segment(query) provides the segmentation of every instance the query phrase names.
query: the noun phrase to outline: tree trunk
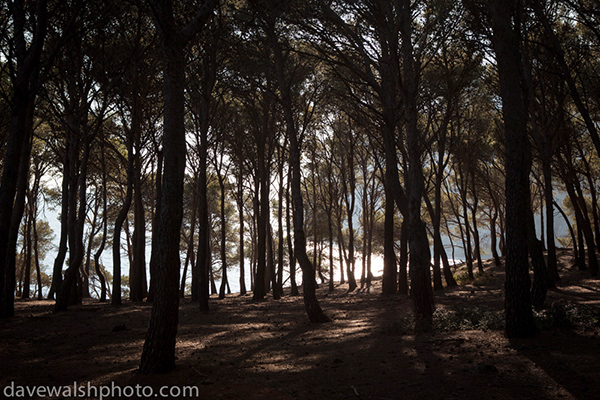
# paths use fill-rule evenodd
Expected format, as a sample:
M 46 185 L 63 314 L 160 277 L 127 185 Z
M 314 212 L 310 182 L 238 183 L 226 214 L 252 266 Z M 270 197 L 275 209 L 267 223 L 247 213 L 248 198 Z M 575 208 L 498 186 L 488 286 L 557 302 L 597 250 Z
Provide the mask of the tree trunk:
M 480 240 L 478 227 L 477 222 L 477 209 L 479 201 L 477 194 L 477 190 L 475 180 L 475 171 L 471 171 L 471 182 L 473 202 L 472 209 L 473 230 L 474 240 L 474 244 L 475 256 L 477 261 L 478 273 L 484 273 L 483 266 L 480 248 Z
M 257 173 L 258 185 L 256 193 L 258 197 L 257 218 L 257 257 L 258 255 L 255 285 L 253 295 L 253 300 L 263 300 L 267 292 L 266 282 L 267 276 L 267 262 L 266 258 L 267 248 L 267 227 L 269 220 L 269 186 L 268 171 L 265 158 L 265 141 L 264 137 L 259 140 L 257 152 L 258 152 L 258 169 Z
M 355 184 L 354 161 L 354 143 L 349 143 L 347 150 L 348 172 L 349 194 L 347 189 L 344 194 L 346 205 L 348 224 L 348 233 L 349 237 L 348 242 L 348 252 L 347 267 L 346 269 L 349 287 L 348 290 L 350 292 L 356 289 L 357 286 L 355 276 L 355 262 L 354 239 L 353 217 L 355 205 Z M 345 181 L 342 185 L 346 186 Z M 353 132 L 349 132 L 350 136 Z
M 492 18 L 492 41 L 496 55 L 503 108 L 505 131 L 506 161 L 506 258 L 505 265 L 506 273 L 505 296 L 505 332 L 507 337 L 527 337 L 537 332 L 532 313 L 528 256 L 528 234 L 527 224 L 522 223 L 528 219 L 529 179 L 529 169 L 531 154 L 530 146 L 527 135 L 527 123 L 525 103 L 521 87 L 521 68 L 519 27 L 512 26 L 513 3 L 502 0 L 495 0 L 489 5 Z
M 239 257 L 240 279 L 240 295 L 244 296 L 247 292 L 245 280 L 245 271 L 244 238 L 244 202 L 243 179 L 243 175 L 242 162 L 240 161 L 238 181 L 238 191 L 237 195 L 238 199 L 239 225 Z
M 185 260 L 184 267 L 181 279 L 180 290 L 180 298 L 184 298 L 185 294 L 185 290 L 187 277 L 187 272 L 188 266 L 191 262 L 192 265 L 190 269 L 192 270 L 192 282 L 196 276 L 193 272 L 195 268 L 194 255 L 194 236 L 196 228 L 196 217 L 198 209 L 198 189 L 197 185 L 198 181 L 198 176 L 196 175 L 194 182 L 195 182 L 195 186 L 193 190 L 192 199 L 192 210 L 190 226 L 190 231 L 188 247 Z
M 575 261 L 575 265 L 578 266 L 580 265 L 579 260 L 579 254 L 577 242 L 577 238 L 571 223 L 568 217 L 562 208 L 553 200 L 553 204 L 557 209 L 565 221 L 569 231 L 572 240 L 573 250 L 573 257 Z
M 114 225 L 113 236 L 113 246 L 112 250 L 113 260 L 113 286 L 111 304 L 117 306 L 122 304 L 121 287 L 121 233 L 123 225 L 127 217 L 132 200 L 133 182 L 133 168 L 134 162 L 132 138 L 128 138 L 127 141 L 128 154 L 127 175 L 127 186 L 125 198 L 121 209 L 118 214 Z
M 412 295 L 417 330 L 430 330 L 432 322 L 434 305 L 430 273 L 430 250 L 425 226 L 421 218 L 421 205 L 424 181 L 421 157 L 422 153 L 420 139 L 417 122 L 418 118 L 417 111 L 417 75 L 412 43 L 412 13 L 410 0 L 402 0 L 400 14 L 400 33 L 402 41 L 404 91 L 404 110 L 408 163 L 407 185 L 408 205 L 408 221 L 410 254 L 409 271 L 411 282 L 411 297 Z
M 30 296 L 31 276 L 32 248 L 32 232 L 32 214 L 31 210 L 32 204 L 28 201 L 25 223 L 24 248 L 25 250 L 23 260 L 23 267 L 24 272 L 22 282 L 21 299 L 29 299 Z
M 87 209 L 87 186 L 86 184 L 88 163 L 92 137 L 87 131 L 87 121 L 81 121 L 82 127 L 80 132 L 73 130 L 71 136 L 72 143 L 77 143 L 75 136 L 79 134 L 83 135 L 83 154 L 79 163 L 77 161 L 79 158 L 78 153 L 79 145 L 71 146 L 70 161 L 71 166 L 80 165 L 79 169 L 71 168 L 70 181 L 69 202 L 69 255 L 70 253 L 69 265 L 55 305 L 55 312 L 65 311 L 70 304 L 77 304 L 81 303 L 81 293 L 78 287 L 80 284 L 80 270 L 83 262 L 84 254 L 83 236 Z M 77 203 L 79 203 L 79 209 L 77 213 Z M 87 109 L 85 115 L 87 116 Z
M 8 53 L 14 58 L 9 61 L 15 69 L 16 80 L 12 82 L 10 123 L 8 129 L 0 190 L 0 318 L 10 318 L 14 316 L 16 245 L 18 230 L 23 213 L 24 191 L 22 197 L 18 196 L 18 181 L 24 179 L 27 174 L 32 141 L 35 98 L 40 86 L 40 61 L 46 39 L 48 10 L 46 0 L 42 0 L 36 3 L 29 21 L 26 13 L 29 8 L 24 6 L 23 2 L 13 2 L 5 16 L 13 22 L 11 29 L 12 36 L 10 41 L 15 44 L 13 52 Z M 28 27 L 33 18 L 36 22 Z M 29 39 L 31 40 L 28 46 L 25 45 Z
M 558 267 L 556 251 L 554 225 L 554 207 L 551 166 L 551 160 L 547 159 L 542 162 L 544 181 L 544 197 L 546 205 L 546 229 L 547 251 L 548 273 L 550 287 L 556 287 L 556 282 L 561 279 L 558 271 Z M 546 150 L 546 156 L 548 156 L 548 152 Z
M 199 218 L 198 223 L 199 226 L 198 233 L 197 259 L 196 264 L 197 277 L 192 284 L 192 301 L 198 301 L 200 310 L 205 312 L 209 312 L 209 299 L 210 295 L 209 290 L 209 274 L 211 269 L 210 260 L 210 251 L 209 236 L 210 226 L 208 208 L 207 167 L 208 135 L 208 125 L 203 121 L 201 126 L 200 137 L 198 188 L 198 214 Z M 197 290 L 193 290 L 195 286 Z
M 161 209 L 155 234 L 158 238 L 157 283 L 148 330 L 141 358 L 140 370 L 143 374 L 169 372 L 175 368 L 175 348 L 178 319 L 179 297 L 178 293 L 179 283 L 180 261 L 179 256 L 180 232 L 183 210 L 183 190 L 186 148 L 184 118 L 185 60 L 185 42 L 180 35 L 169 31 L 173 26 L 159 28 L 160 22 L 157 22 L 157 29 L 168 29 L 162 32 L 164 112 L 164 137 L 163 141 L 164 163 L 161 203 Z M 172 15 L 164 18 L 172 21 Z
M 287 133 L 290 143 L 290 151 L 289 160 L 291 171 L 291 192 L 293 205 L 294 251 L 303 273 L 303 292 L 305 309 L 310 321 L 314 323 L 322 323 L 331 321 L 321 309 L 316 296 L 315 270 L 306 253 L 306 239 L 304 229 L 304 209 L 301 188 L 300 144 L 298 140 L 294 119 L 292 104 L 291 91 L 285 79 L 283 54 L 274 31 L 274 26 L 269 26 L 268 33 L 274 57 L 274 61 L 278 84 L 281 95 L 281 103 L 283 110 Z
M 153 302 L 155 293 L 158 273 L 158 265 L 157 265 L 159 256 L 157 252 L 158 250 L 158 237 L 154 233 L 156 230 L 158 225 L 158 221 L 161 211 L 161 206 L 160 202 L 162 197 L 162 182 L 163 160 L 163 153 L 162 149 L 159 149 L 157 144 L 155 144 L 157 156 L 157 166 L 155 182 L 155 204 L 152 222 L 151 254 L 150 263 L 150 286 L 147 301 L 149 302 Z
M 408 223 L 405 218 L 401 224 L 400 241 L 399 271 L 398 288 L 398 292 L 401 294 L 406 295 L 409 293 L 408 282 Z
M 146 264 L 145 256 L 146 238 L 145 213 L 142 194 L 141 172 L 142 164 L 139 131 L 136 135 L 135 152 L 135 158 L 133 170 L 133 197 L 134 219 L 133 248 L 133 262 L 130 269 L 130 299 L 133 301 L 142 301 L 147 295 L 148 291 L 147 287 Z
M 397 287 L 397 270 L 398 270 L 394 244 L 394 214 L 395 210 L 393 197 L 390 189 L 386 187 L 385 192 L 384 238 L 384 261 L 382 283 L 382 293 L 385 295 L 390 295 L 396 293 Z
M 225 211 L 225 202 L 226 198 L 225 193 L 225 185 L 224 178 L 221 174 L 220 169 L 217 169 L 219 186 L 221 191 L 220 198 L 221 226 L 221 244 L 220 248 L 221 260 L 221 281 L 219 293 L 219 299 L 225 299 L 225 290 L 228 282 L 227 275 L 227 261 L 226 244 L 227 246 L 226 237 L 226 228 L 227 230 Z
M 288 174 L 288 187 L 286 190 L 286 237 L 288 246 L 289 258 L 290 279 L 291 289 L 291 295 L 295 296 L 299 295 L 298 287 L 296 281 L 296 260 L 293 243 L 291 232 L 291 218 L 290 211 L 291 207 L 290 202 L 290 192 L 289 188 L 291 183 L 291 167 Z
M 103 226 L 102 238 L 99 247 L 94 256 L 95 271 L 100 281 L 101 287 L 101 292 L 99 300 L 101 302 L 105 302 L 107 293 L 106 279 L 100 267 L 100 258 L 105 248 L 108 229 L 108 219 L 107 196 L 107 183 L 106 164 L 104 160 L 104 141 L 103 139 L 101 148 L 102 156 L 102 177 L 103 181 L 102 186 L 103 218 L 102 222 Z
M 60 223 L 61 231 L 57 255 L 54 262 L 52 284 L 47 298 L 53 300 L 56 293 L 59 291 L 62 284 L 62 270 L 65 259 L 66 258 L 68 238 L 68 210 L 69 202 L 68 198 L 69 188 L 69 184 L 70 166 L 68 154 L 69 154 L 69 144 L 67 140 L 65 150 L 65 154 L 63 160 L 63 173 L 61 195 L 61 204 Z
M 282 148 L 280 148 L 279 182 L 278 199 L 277 222 L 278 220 L 278 265 L 276 282 L 274 282 L 274 291 L 276 289 L 280 297 L 283 293 L 283 280 L 284 258 L 284 243 L 283 220 L 283 207 L 284 191 L 283 180 L 284 176 L 283 172 L 284 162 L 284 152 Z

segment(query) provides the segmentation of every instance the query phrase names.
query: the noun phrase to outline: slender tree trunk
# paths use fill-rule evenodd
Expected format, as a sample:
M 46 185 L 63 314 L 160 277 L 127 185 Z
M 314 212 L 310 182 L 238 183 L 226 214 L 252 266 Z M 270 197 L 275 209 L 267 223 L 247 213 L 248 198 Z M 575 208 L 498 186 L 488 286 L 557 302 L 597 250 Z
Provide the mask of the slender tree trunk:
M 398 270 L 396 257 L 394 249 L 394 214 L 395 210 L 393 197 L 390 190 L 386 186 L 385 193 L 384 238 L 384 267 L 382 281 L 382 291 L 384 295 L 390 295 L 396 293 L 398 286 L 397 272 Z
M 90 225 L 90 229 L 87 242 L 88 242 L 86 250 L 85 261 L 83 271 L 82 298 L 91 298 L 90 285 L 92 249 L 95 237 L 99 230 L 97 227 L 98 222 L 98 218 L 100 206 L 100 201 L 96 190 L 94 204 L 93 217 Z
M 162 184 L 163 158 L 163 150 L 157 148 L 157 166 L 155 184 L 155 201 L 154 214 L 152 220 L 152 236 L 151 240 L 152 244 L 150 263 L 150 286 L 147 301 L 149 302 L 153 302 L 156 289 L 158 270 L 158 261 L 159 257 L 158 253 L 158 237 L 153 233 L 156 231 L 158 224 L 158 220 L 161 212 Z
M 464 233 L 463 240 L 465 244 L 464 248 L 465 250 L 465 258 L 469 279 L 474 280 L 473 267 L 473 253 L 471 243 L 471 230 L 469 221 L 468 210 L 467 197 L 466 180 L 463 173 L 462 168 L 460 168 L 461 184 L 463 188 L 461 191 L 461 195 L 463 216 L 465 226 L 464 227 Z
M 400 243 L 399 270 L 398 289 L 399 294 L 407 295 L 409 293 L 408 276 L 408 223 L 405 218 L 401 224 Z
M 226 244 L 227 246 L 226 237 L 227 228 L 225 212 L 225 202 L 226 198 L 225 193 L 225 185 L 224 178 L 218 170 L 218 178 L 220 190 L 221 191 L 220 198 L 221 226 L 221 244 L 220 248 L 221 260 L 221 283 L 219 293 L 219 299 L 225 299 L 225 291 L 227 284 L 228 280 L 227 275 L 227 261 Z
M 39 240 L 36 221 L 34 219 L 33 230 L 33 240 L 35 263 L 37 278 L 38 293 L 37 298 L 39 300 L 43 300 L 42 287 L 42 282 L 41 269 L 39 257 Z
M 23 287 L 21 293 L 21 299 L 29 299 L 31 295 L 30 293 L 31 279 L 32 246 L 31 234 L 32 228 L 32 214 L 31 209 L 32 205 L 31 202 L 28 202 L 26 214 L 25 219 L 25 228 L 24 245 L 25 251 L 23 261 L 23 267 L 24 272 L 22 281 L 23 283 Z
M 477 223 L 477 209 L 479 201 L 478 202 L 477 190 L 475 182 L 475 171 L 472 171 L 471 175 L 473 204 L 472 209 L 472 213 L 474 242 L 475 258 L 476 256 L 478 272 L 483 274 L 483 265 L 481 256 L 479 231 Z
M 245 270 L 244 237 L 244 202 L 243 179 L 243 171 L 242 166 L 240 161 L 239 175 L 238 178 L 238 194 L 237 192 L 238 200 L 239 224 L 239 257 L 240 279 L 240 295 L 242 296 L 246 294 L 247 292 L 245 280 Z
M 194 262 L 194 235 L 196 228 L 196 217 L 198 209 L 198 190 L 197 185 L 198 179 L 197 175 L 195 180 L 196 186 L 193 191 L 192 198 L 192 212 L 190 226 L 190 233 L 188 247 L 186 254 L 186 260 L 185 258 L 184 268 L 181 279 L 180 290 L 180 298 L 184 298 L 187 276 L 187 271 L 190 261 L 192 265 L 190 269 L 194 271 L 195 267 Z M 195 277 L 195 273 L 192 273 L 192 282 Z
M 529 253 L 534 273 L 534 277 L 531 292 L 532 290 L 532 305 L 538 310 L 543 310 L 548 287 L 548 273 L 543 254 L 543 248 L 542 243 L 536 236 L 534 217 L 534 213 L 530 205 L 529 214 L 527 222 L 528 226 L 528 241 Z
M 348 292 L 350 292 L 356 289 L 357 286 L 355 276 L 355 262 L 354 239 L 354 233 L 353 220 L 355 201 L 355 184 L 353 143 L 349 143 L 348 166 L 348 171 L 349 189 L 350 193 L 346 192 L 345 195 L 346 206 L 348 217 L 348 229 L 349 233 L 348 246 L 347 274 L 349 286 Z
M 575 261 L 575 265 L 578 266 L 580 265 L 579 260 L 579 254 L 577 242 L 577 238 L 571 223 L 568 217 L 562 208 L 553 200 L 553 204 L 557 209 L 565 221 L 569 231 L 572 240 L 573 250 L 573 257 Z
M 62 270 L 67 251 L 68 231 L 68 212 L 69 202 L 68 198 L 69 188 L 69 184 L 70 166 L 68 154 L 69 154 L 69 142 L 66 140 L 65 153 L 63 160 L 63 172 L 61 194 L 61 204 L 60 223 L 61 231 L 57 255 L 54 262 L 52 284 L 48 295 L 48 299 L 54 299 L 55 294 L 59 291 L 62 284 Z
M 291 174 L 291 166 L 288 175 L 288 186 L 286 190 L 286 234 L 289 256 L 290 279 L 291 289 L 291 295 L 295 296 L 299 295 L 298 287 L 296 281 L 296 260 L 293 243 L 291 232 L 291 226 L 292 224 L 290 212 L 291 207 L 290 202 L 290 196 Z
M 108 220 L 107 187 L 107 176 L 105 159 L 104 148 L 104 138 L 101 143 L 102 171 L 102 194 L 103 212 L 102 221 L 103 225 L 102 238 L 99 247 L 94 256 L 94 261 L 96 274 L 100 280 L 101 290 L 99 301 L 104 303 L 106 300 L 107 290 L 106 279 L 100 267 L 100 258 L 105 248 L 108 231 Z
M 258 255 L 255 285 L 253 295 L 253 300 L 263 300 L 267 292 L 267 288 L 265 283 L 267 278 L 267 262 L 266 258 L 267 250 L 267 227 L 269 219 L 269 215 L 268 211 L 269 205 L 269 188 L 268 171 L 266 166 L 265 153 L 265 148 L 264 137 L 258 142 L 258 179 L 257 196 L 259 196 L 257 211 L 257 257 Z
M 546 205 L 546 222 L 547 256 L 549 280 L 550 287 L 556 287 L 556 282 L 561 279 L 558 270 L 555 239 L 554 224 L 554 215 L 552 177 L 550 159 L 542 162 L 544 181 L 544 197 Z
M 123 225 L 127 217 L 132 200 L 133 182 L 133 164 L 134 166 L 132 139 L 127 139 L 128 145 L 127 185 L 125 198 L 121 209 L 115 222 L 113 233 L 113 246 L 112 250 L 113 260 L 113 286 L 111 304 L 117 306 L 122 304 L 121 287 L 121 233 Z
M 301 188 L 300 144 L 298 140 L 293 113 L 291 93 L 290 88 L 286 82 L 284 72 L 284 62 L 281 49 L 274 31 L 274 26 L 269 26 L 268 33 L 274 57 L 274 61 L 278 84 L 281 95 L 281 100 L 286 126 L 286 130 L 290 143 L 290 155 L 289 161 L 291 169 L 291 192 L 293 204 L 294 251 L 303 272 L 303 292 L 305 309 L 311 322 L 316 323 L 322 323 L 331 321 L 321 309 L 316 296 L 315 270 L 306 253 L 306 239 L 304 229 L 304 209 Z
M 208 121 L 202 121 L 200 133 L 199 167 L 198 184 L 198 212 L 199 220 L 197 256 L 196 267 L 198 278 L 194 279 L 192 285 L 192 301 L 198 301 L 200 310 L 205 312 L 209 312 L 209 299 L 210 295 L 209 290 L 209 278 L 211 267 L 209 259 L 210 257 L 210 241 L 209 236 L 210 226 L 208 209 L 207 166 L 208 138 Z
M 148 294 L 147 284 L 145 252 L 146 242 L 146 238 L 145 213 L 142 194 L 141 173 L 141 169 L 142 159 L 141 161 L 139 138 L 136 138 L 136 152 L 133 171 L 133 197 L 134 219 L 133 248 L 133 262 L 130 269 L 130 285 L 131 283 L 130 298 L 133 301 L 142 301 Z M 134 275 L 136 280 L 131 280 Z
M 276 289 L 280 297 L 283 293 L 283 280 L 284 258 L 284 243 L 283 220 L 283 208 L 284 190 L 283 181 L 284 175 L 283 171 L 284 157 L 284 151 L 280 148 L 279 182 L 277 219 L 278 223 L 278 266 L 276 284 L 274 281 L 274 291 Z
M 494 208 L 492 216 L 490 219 L 490 240 L 491 250 L 495 265 L 498 266 L 501 264 L 500 255 L 499 257 L 497 246 L 497 236 L 496 227 L 498 216 L 498 212 L 496 208 Z

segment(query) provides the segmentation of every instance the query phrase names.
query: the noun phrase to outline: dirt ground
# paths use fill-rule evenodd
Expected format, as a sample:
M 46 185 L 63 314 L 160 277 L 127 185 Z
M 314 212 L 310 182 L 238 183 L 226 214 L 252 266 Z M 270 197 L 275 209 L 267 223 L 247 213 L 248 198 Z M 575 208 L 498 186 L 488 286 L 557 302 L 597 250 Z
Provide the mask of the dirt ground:
M 502 268 L 485 262 L 485 273 L 473 282 L 436 294 L 436 328 L 433 333 L 415 335 L 410 329 L 411 300 L 406 296 L 381 297 L 381 281 L 376 281 L 370 292 L 362 289 L 348 294 L 344 284 L 329 295 L 325 284 L 319 290 L 321 305 L 334 322 L 312 326 L 304 315 L 302 298 L 287 296 L 278 301 L 253 302 L 250 296 L 231 296 L 223 300 L 212 299 L 210 314 L 201 313 L 188 299 L 182 301 L 177 343 L 177 369 L 169 374 L 142 376 L 137 370 L 150 313 L 151 305 L 128 303 L 118 309 L 91 300 L 60 314 L 52 314 L 52 301 L 17 301 L 17 317 L 0 323 L 0 398 L 11 394 L 6 387 L 52 385 L 111 385 L 122 386 L 149 385 L 157 390 L 163 386 L 197 386 L 200 399 L 270 399 L 430 399 L 600 399 L 600 346 L 598 312 L 600 305 L 600 281 L 590 278 L 588 272 L 571 269 L 570 252 L 562 251 L 559 289 L 548 293 L 549 310 L 537 315 L 543 329 L 536 337 L 509 341 L 496 324 L 501 321 L 503 276 Z M 571 325 L 566 320 L 578 315 L 582 324 Z M 586 309 L 584 317 L 576 313 L 580 304 Z

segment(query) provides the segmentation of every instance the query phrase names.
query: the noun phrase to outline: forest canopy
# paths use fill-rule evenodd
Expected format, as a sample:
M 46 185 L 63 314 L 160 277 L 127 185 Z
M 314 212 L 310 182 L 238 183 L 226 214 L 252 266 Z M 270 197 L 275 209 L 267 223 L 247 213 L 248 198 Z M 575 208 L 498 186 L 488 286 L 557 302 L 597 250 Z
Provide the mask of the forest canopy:
M 506 270 L 505 332 L 510 338 L 536 333 L 532 309 L 543 309 L 547 291 L 560 282 L 556 247 L 572 247 L 576 267 L 597 277 L 600 224 L 598 201 L 600 94 L 600 5 L 592 0 L 461 1 L 359 0 L 354 1 L 212 0 L 184 1 L 162 0 L 104 1 L 6 0 L 0 4 L 0 317 L 13 318 L 15 297 L 54 299 L 57 313 L 89 297 L 118 306 L 124 299 L 154 303 L 141 363 L 142 373 L 173 370 L 180 298 L 191 298 L 203 311 L 209 310 L 211 294 L 223 299 L 231 290 L 231 275 L 241 295 L 251 292 L 254 301 L 302 293 L 307 317 L 316 324 L 331 320 L 321 308 L 315 290 L 319 283 L 338 291 L 335 280 L 352 290 L 371 287 L 376 260 L 382 259 L 382 294 L 411 294 L 416 328 L 431 329 L 435 292 L 457 285 L 455 259 L 464 258 L 468 280 L 483 272 L 483 259 L 488 255 Z M 48 205 L 59 215 L 60 231 L 53 233 L 43 211 Z M 560 237 L 555 226 L 565 223 L 569 234 Z M 52 266 L 43 266 L 44 254 L 54 255 Z

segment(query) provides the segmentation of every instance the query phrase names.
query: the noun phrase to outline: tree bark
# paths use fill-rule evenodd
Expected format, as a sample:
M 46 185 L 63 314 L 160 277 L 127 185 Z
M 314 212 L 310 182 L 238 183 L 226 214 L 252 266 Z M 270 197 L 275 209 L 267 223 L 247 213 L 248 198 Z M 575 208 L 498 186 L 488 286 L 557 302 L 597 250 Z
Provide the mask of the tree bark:
M 431 328 L 434 306 L 430 272 L 430 250 L 425 226 L 421 218 L 421 206 L 424 181 L 421 157 L 422 153 L 417 122 L 417 91 L 418 87 L 416 66 L 412 43 L 412 12 L 410 0 L 402 0 L 400 14 L 400 33 L 402 40 L 404 91 L 404 110 L 408 163 L 407 185 L 408 205 L 408 221 L 410 254 L 409 271 L 411 282 L 411 297 L 412 295 L 417 330 L 427 330 Z
M 492 18 L 492 41 L 496 56 L 502 101 L 505 130 L 506 164 L 506 258 L 505 265 L 506 273 L 505 296 L 505 334 L 509 337 L 527 337 L 537 332 L 533 317 L 531 300 L 528 255 L 528 236 L 526 220 L 528 215 L 529 183 L 529 169 L 531 154 L 527 133 L 527 123 L 525 103 L 521 87 L 521 68 L 519 26 L 513 26 L 512 15 L 516 11 L 512 3 L 501 0 L 495 0 L 489 5 Z
M 17 196 L 18 179 L 25 179 L 20 174 L 26 173 L 29 168 L 21 168 L 22 164 L 29 165 L 29 154 L 33 132 L 34 106 L 36 96 L 40 86 L 41 57 L 46 39 L 48 10 L 46 0 L 36 2 L 31 19 L 35 18 L 32 33 L 26 27 L 27 19 L 24 1 L 14 1 L 7 13 L 13 23 L 12 30 L 14 47 L 12 54 L 15 58 L 7 61 L 13 63 L 17 77 L 12 83 L 11 114 L 0 188 L 0 318 L 9 318 L 14 316 L 14 307 L 16 240 L 13 247 L 12 236 L 17 237 L 19 224 L 21 220 L 24 197 Z M 30 35 L 31 43 L 27 46 L 26 35 Z
M 128 159 L 127 168 L 127 186 L 125 198 L 114 225 L 113 236 L 113 246 L 112 250 L 113 260 L 113 286 L 111 303 L 114 307 L 122 304 L 121 287 L 121 233 L 123 225 L 127 217 L 132 200 L 133 190 L 133 170 L 134 160 L 132 138 L 127 138 Z
M 322 323 L 330 321 L 321 308 L 316 296 L 316 289 L 315 270 L 306 253 L 306 239 L 304 229 L 304 209 L 301 188 L 300 144 L 298 138 L 294 120 L 290 87 L 286 82 L 284 72 L 284 63 L 281 48 L 274 31 L 274 27 L 270 26 L 268 32 L 270 42 L 274 57 L 274 62 L 278 84 L 281 95 L 280 101 L 282 105 L 286 127 L 286 132 L 290 142 L 290 151 L 289 160 L 291 171 L 291 190 L 293 205 L 294 252 L 303 271 L 303 293 L 305 309 L 310 321 L 314 323 Z
M 155 233 L 158 240 L 157 280 L 155 297 L 153 303 L 149 326 L 141 357 L 140 370 L 143 374 L 169 372 L 175 368 L 175 347 L 178 319 L 179 295 L 178 296 L 180 262 L 179 257 L 180 231 L 183 209 L 183 189 L 186 149 L 184 119 L 185 57 L 185 42 L 180 35 L 172 31 L 173 27 L 172 8 L 157 24 L 157 29 L 162 29 L 164 113 L 164 137 L 163 141 L 164 163 L 161 203 L 161 209 Z M 165 22 L 169 22 L 169 27 L 159 27 Z M 168 2 L 169 8 L 173 5 Z
M 384 267 L 382 281 L 382 293 L 385 295 L 390 295 L 396 293 L 398 287 L 397 270 L 398 270 L 394 244 L 394 215 L 395 209 L 393 196 L 390 189 L 386 186 L 385 193 L 385 204 L 384 227 Z

